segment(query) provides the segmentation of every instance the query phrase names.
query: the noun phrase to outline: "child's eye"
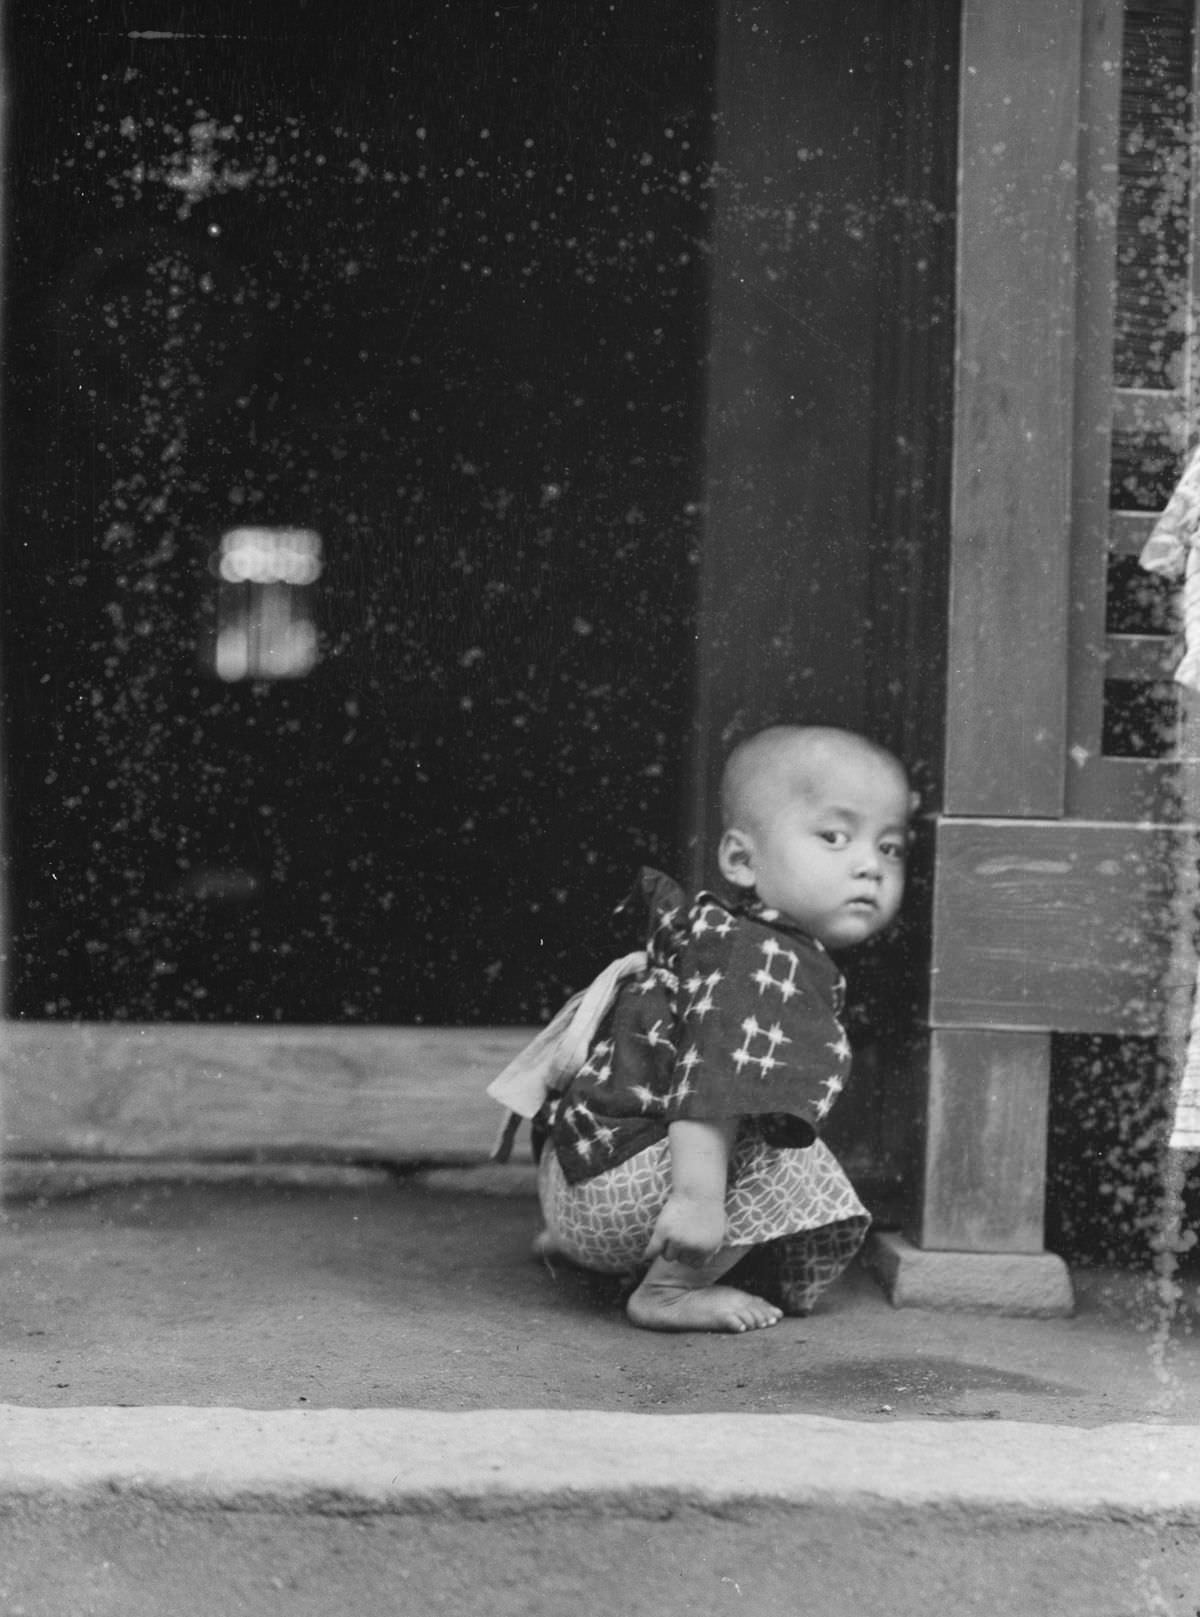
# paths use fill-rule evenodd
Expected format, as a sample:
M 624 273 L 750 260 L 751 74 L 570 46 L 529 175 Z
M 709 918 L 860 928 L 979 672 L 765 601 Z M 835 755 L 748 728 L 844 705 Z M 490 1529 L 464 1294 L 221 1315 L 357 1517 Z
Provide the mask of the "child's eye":
M 832 847 L 840 849 L 848 845 L 849 837 L 844 830 L 824 830 L 819 833 L 820 837 Z
M 888 839 L 880 844 L 880 848 L 885 857 L 902 860 L 906 859 L 907 851 L 907 843 L 900 839 Z

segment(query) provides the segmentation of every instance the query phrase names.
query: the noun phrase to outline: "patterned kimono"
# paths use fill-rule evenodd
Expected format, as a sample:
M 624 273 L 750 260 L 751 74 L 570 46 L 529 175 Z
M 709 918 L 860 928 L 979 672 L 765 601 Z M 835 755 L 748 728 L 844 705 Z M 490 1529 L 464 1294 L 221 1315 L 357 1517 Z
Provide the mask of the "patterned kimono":
M 820 1292 L 848 1265 L 865 1236 L 870 1219 L 835 1159 L 816 1134 L 849 1075 L 850 1046 L 839 1020 L 845 987 L 836 967 L 821 944 L 752 897 L 740 903 L 702 892 L 690 906 L 678 885 L 658 872 L 643 871 L 636 896 L 645 910 L 645 966 L 621 981 L 579 1069 L 543 1107 L 534 1132 L 544 1143 L 539 1162 L 539 1194 L 553 1244 L 581 1266 L 607 1272 L 635 1272 L 670 1188 L 669 1124 L 677 1120 L 741 1120 L 730 1156 L 726 1209 L 727 1244 L 754 1248 L 754 1274 L 736 1276 L 792 1313 L 808 1313 Z

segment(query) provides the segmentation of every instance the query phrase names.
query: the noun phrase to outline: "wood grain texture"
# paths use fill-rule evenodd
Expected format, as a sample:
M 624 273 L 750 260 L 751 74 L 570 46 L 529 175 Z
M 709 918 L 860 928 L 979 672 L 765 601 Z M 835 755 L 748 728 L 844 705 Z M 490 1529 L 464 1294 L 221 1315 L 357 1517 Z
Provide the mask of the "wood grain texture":
M 1171 962 L 1181 861 L 1197 857 L 1196 829 L 1099 822 L 941 821 L 936 832 L 938 878 L 935 889 L 929 1023 L 941 1027 L 984 1027 L 1071 1032 L 1156 1034 L 1161 1031 L 1172 989 Z
M 999 1032 L 982 1029 L 938 1030 L 930 1034 L 924 1131 L 925 1141 L 917 1218 L 910 1237 L 921 1247 L 945 1250 L 989 1252 L 1038 1252 L 1042 1251 L 1049 1082 L 1049 1037 L 1041 1034 Z
M 963 12 L 962 96 L 960 117 L 959 310 L 953 484 L 946 808 L 952 814 L 1058 815 L 1063 807 L 1066 727 L 1066 653 L 1075 331 L 1075 203 L 1083 0 L 966 0 Z
M 359 1160 L 471 1160 L 486 1154 L 504 1114 L 484 1092 L 487 1084 L 532 1036 L 533 1029 L 376 1028 L 10 1023 L 1 1028 L 6 1155 L 233 1157 L 251 1155 Z

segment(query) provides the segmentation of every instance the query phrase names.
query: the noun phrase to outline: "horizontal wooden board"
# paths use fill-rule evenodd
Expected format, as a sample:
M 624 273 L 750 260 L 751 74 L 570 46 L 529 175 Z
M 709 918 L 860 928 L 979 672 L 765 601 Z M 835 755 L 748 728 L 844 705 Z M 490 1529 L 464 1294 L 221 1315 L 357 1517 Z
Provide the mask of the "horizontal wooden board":
M 1180 888 L 1188 877 L 1183 861 L 1197 858 L 1197 829 L 1102 822 L 942 819 L 936 830 L 932 966 L 928 1020 L 935 1027 L 1007 1028 L 1067 1032 L 1155 1034 L 1162 1031 L 1173 997 L 1190 994 L 1197 965 L 1190 924 L 1185 937 Z
M 1185 448 L 1188 434 L 1188 401 L 1185 393 L 1173 390 L 1119 387 L 1113 389 L 1113 426 L 1116 431 L 1128 435 L 1143 433 L 1174 440 L 1180 451 Z
M 1139 556 L 1146 543 L 1157 520 L 1159 513 L 1138 511 L 1114 511 L 1110 513 L 1108 549 L 1116 556 Z
M 0 1027 L 5 1153 L 14 1156 L 59 1155 L 157 1157 L 291 1157 L 412 1162 L 477 1160 L 488 1152 L 504 1113 L 484 1092 L 487 1084 L 534 1034 L 528 1028 L 376 1028 L 89 1024 L 10 1022 Z
M 1183 653 L 1181 638 L 1173 635 L 1121 634 L 1107 636 L 1105 641 L 1106 657 L 1104 672 L 1107 679 L 1151 682 L 1171 679 Z

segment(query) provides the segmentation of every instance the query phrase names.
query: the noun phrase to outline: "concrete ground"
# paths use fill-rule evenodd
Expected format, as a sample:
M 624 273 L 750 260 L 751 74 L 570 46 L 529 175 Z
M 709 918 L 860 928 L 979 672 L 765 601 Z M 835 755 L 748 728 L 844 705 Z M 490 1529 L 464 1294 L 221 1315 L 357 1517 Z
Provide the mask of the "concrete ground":
M 619 1284 L 533 1261 L 527 1248 L 536 1213 L 527 1165 L 396 1174 L 370 1170 L 176 1171 L 103 1185 L 70 1169 L 9 1173 L 0 1346 L 0 1608 L 5 1617 L 138 1616 L 158 1612 L 702 1612 L 930 1613 L 1200 1614 L 1200 1274 L 1193 1268 L 1166 1297 L 1148 1275 L 1078 1270 L 1073 1318 L 1025 1319 L 892 1308 L 869 1273 L 856 1268 L 813 1316 L 745 1337 L 653 1335 L 625 1324 Z
M 84 1194 L 10 1199 L 4 1229 L 5 1299 L 0 1328 L 0 1397 L 7 1403 L 44 1407 L 173 1404 L 254 1408 L 578 1409 L 664 1413 L 809 1413 L 859 1421 L 999 1419 L 1094 1426 L 1114 1421 L 1200 1422 L 1200 1274 L 1189 1273 L 1173 1312 L 1163 1309 L 1152 1276 L 1099 1270 L 1075 1272 L 1077 1314 L 1061 1322 L 891 1308 L 872 1276 L 857 1267 L 827 1295 L 816 1315 L 740 1339 L 698 1334 L 669 1337 L 634 1330 L 623 1320 L 620 1283 L 529 1257 L 536 1212 L 529 1168 L 517 1165 L 393 1175 L 379 1170 L 291 1170 L 119 1184 Z M 42 1189 L 69 1190 L 69 1173 Z

